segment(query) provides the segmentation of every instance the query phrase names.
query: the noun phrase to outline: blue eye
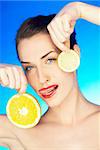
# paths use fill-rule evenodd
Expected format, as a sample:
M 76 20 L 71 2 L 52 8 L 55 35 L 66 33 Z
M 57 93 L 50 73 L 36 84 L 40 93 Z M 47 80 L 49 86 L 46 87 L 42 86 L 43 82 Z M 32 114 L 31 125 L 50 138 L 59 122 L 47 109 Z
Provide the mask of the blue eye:
M 47 62 L 49 64 L 50 64 L 56 61 L 58 59 L 54 58 L 50 58 L 52 59 L 48 59 Z
M 25 71 L 29 71 L 34 67 L 32 66 L 27 66 L 25 69 Z

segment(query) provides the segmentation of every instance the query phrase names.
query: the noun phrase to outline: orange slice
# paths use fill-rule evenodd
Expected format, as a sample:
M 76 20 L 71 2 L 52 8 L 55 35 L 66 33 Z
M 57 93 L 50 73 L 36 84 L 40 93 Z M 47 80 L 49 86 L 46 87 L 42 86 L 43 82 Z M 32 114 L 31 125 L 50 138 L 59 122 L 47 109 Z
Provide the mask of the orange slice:
M 58 65 L 60 68 L 61 69 L 66 72 L 72 72 L 76 70 L 79 66 L 80 62 L 79 55 L 73 50 L 69 50 L 66 52 L 61 52 L 58 57 Z
M 8 119 L 12 122 L 10 123 L 12 123 L 18 127 L 23 128 L 29 128 L 33 127 L 38 124 L 39 121 L 41 117 L 41 109 L 39 104 L 36 99 L 32 96 L 28 94 L 24 93 L 25 94 L 17 94 L 10 98 L 7 104 L 6 110 Z

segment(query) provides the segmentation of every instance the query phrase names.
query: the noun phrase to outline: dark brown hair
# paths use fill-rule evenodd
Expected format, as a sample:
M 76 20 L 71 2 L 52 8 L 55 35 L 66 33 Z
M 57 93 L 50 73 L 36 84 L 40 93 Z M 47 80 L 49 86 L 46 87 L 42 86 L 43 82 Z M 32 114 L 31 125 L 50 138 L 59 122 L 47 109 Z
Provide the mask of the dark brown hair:
M 56 15 L 57 14 L 52 14 L 47 16 L 41 15 L 40 15 L 26 19 L 22 24 L 17 32 L 16 39 L 16 51 L 20 40 L 27 38 L 29 38 L 36 34 L 40 32 L 44 33 L 48 33 L 49 35 L 48 29 L 47 31 L 47 26 Z M 75 44 L 77 43 L 75 37 L 76 34 L 75 31 L 71 34 L 70 39 L 70 48 L 73 49 L 74 44 Z M 18 55 L 18 50 L 17 53 Z

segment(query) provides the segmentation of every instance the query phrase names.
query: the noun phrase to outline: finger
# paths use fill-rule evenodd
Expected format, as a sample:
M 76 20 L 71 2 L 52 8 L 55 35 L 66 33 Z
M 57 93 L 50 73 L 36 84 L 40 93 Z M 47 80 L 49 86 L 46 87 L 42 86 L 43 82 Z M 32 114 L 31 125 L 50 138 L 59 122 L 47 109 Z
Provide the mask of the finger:
M 70 49 L 70 40 L 67 39 L 64 43 L 65 46 L 69 49 Z
M 71 20 L 70 25 L 72 29 L 75 25 L 76 23 L 76 21 L 75 20 Z
M 20 73 L 21 85 L 21 87 L 19 91 L 20 93 L 24 93 L 26 91 L 27 85 L 28 83 L 25 75 L 22 69 L 22 68 L 19 69 Z
M 20 82 L 21 78 L 20 80 L 20 74 L 17 68 L 13 66 L 12 68 L 15 76 L 15 82 L 16 80 L 15 84 L 15 88 L 18 89 L 20 89 L 21 85 L 21 80 Z
M 62 15 L 61 18 L 63 26 L 65 32 L 69 32 L 70 28 L 70 18 L 71 20 L 70 16 L 64 15 Z
M 65 30 L 68 35 L 68 38 L 70 38 L 70 35 L 73 33 L 75 24 L 77 22 L 73 21 L 70 23 L 70 26 L 67 21 L 63 20 L 65 21 L 62 21 L 63 26 L 64 30 L 64 32 Z M 67 30 L 69 31 L 66 31 Z
M 62 42 L 66 41 L 65 35 L 64 37 L 61 31 L 60 33 L 60 30 L 58 28 L 58 23 L 57 25 L 55 21 L 52 21 L 50 24 L 51 27 L 53 32 L 54 32 L 55 36 L 57 37 L 60 42 Z
M 62 33 L 65 38 L 69 38 L 69 34 L 67 30 L 66 32 L 65 29 L 64 29 L 62 21 L 60 17 L 56 17 L 55 20 L 56 23 L 59 31 Z
M 3 86 L 8 86 L 9 84 L 9 80 L 4 68 L 1 68 L 0 71 L 0 84 Z
M 70 35 L 73 33 L 76 22 L 75 20 L 71 20 L 70 25 L 70 30 L 69 31 Z
M 75 44 L 73 47 L 76 53 L 80 56 L 80 48 Z
M 48 24 L 47 28 L 50 34 L 52 40 L 57 47 L 62 51 L 66 51 L 67 49 L 67 48 L 63 43 L 59 42 L 52 30 L 50 26 Z
M 15 88 L 15 79 L 13 71 L 14 70 L 10 67 L 6 67 L 6 72 L 9 80 L 9 84 L 8 87 L 12 89 Z

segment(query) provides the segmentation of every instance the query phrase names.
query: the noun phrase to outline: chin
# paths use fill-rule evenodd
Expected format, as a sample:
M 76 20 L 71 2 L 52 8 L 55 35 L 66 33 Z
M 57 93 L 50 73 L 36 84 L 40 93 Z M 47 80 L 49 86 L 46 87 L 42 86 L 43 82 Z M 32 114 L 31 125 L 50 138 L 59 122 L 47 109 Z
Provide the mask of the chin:
M 57 100 L 55 99 L 53 100 L 49 102 L 50 101 L 46 102 L 49 107 L 53 108 L 61 105 L 63 100 L 61 101 L 60 99 L 60 102 L 57 98 Z

